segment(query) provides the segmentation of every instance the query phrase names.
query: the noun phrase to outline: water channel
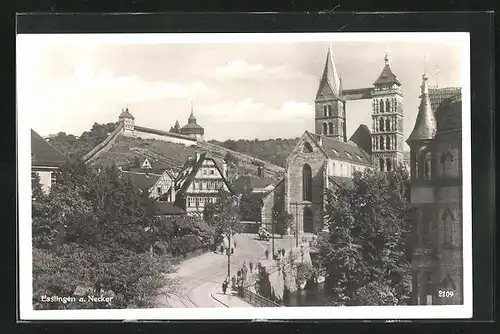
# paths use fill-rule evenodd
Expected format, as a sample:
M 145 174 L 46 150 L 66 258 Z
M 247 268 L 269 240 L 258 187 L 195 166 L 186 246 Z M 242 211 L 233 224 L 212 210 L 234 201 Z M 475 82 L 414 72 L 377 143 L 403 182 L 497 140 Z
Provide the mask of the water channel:
M 284 296 L 284 305 L 288 307 L 301 306 L 326 306 L 328 297 L 325 292 L 325 283 L 315 283 L 310 282 L 306 286 L 304 290 L 298 290 L 289 294 L 288 296 Z

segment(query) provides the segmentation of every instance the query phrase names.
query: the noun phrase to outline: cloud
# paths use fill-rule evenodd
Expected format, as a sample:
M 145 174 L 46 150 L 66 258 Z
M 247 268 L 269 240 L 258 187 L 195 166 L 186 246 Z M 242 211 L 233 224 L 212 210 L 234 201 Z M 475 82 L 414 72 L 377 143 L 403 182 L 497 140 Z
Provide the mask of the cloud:
M 262 64 L 250 64 L 243 60 L 235 60 L 227 63 L 223 66 L 216 67 L 212 69 L 208 70 L 209 77 L 219 80 L 248 80 L 263 79 L 267 80 L 272 79 L 302 79 L 307 76 L 285 64 L 276 66 L 265 66 Z
M 261 102 L 257 102 L 249 98 L 233 102 L 223 102 L 215 105 L 204 107 L 200 107 L 197 112 L 207 117 L 212 117 L 215 123 L 233 123 L 256 122 L 264 123 L 269 122 L 278 122 L 282 121 L 286 123 L 297 121 L 309 120 L 313 115 L 314 108 L 312 104 L 298 102 L 290 100 L 285 102 L 278 108 L 273 108 Z

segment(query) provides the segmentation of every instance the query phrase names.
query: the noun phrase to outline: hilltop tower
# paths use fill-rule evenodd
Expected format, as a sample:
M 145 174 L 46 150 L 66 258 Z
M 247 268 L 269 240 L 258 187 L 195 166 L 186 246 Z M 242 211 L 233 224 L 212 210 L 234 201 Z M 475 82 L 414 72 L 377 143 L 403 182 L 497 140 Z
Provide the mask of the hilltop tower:
M 122 111 L 119 117 L 119 122 L 123 124 L 123 135 L 132 137 L 134 136 L 135 120 L 134 116 L 129 112 L 128 107 L 124 110 L 122 108 Z
M 328 51 L 324 69 L 320 82 L 315 101 L 315 133 L 318 135 L 323 135 L 345 142 L 347 141 L 346 132 L 346 103 L 342 96 L 342 92 L 341 79 L 333 59 L 331 46 Z
M 181 134 L 187 135 L 195 138 L 198 140 L 203 140 L 204 130 L 204 128 L 198 124 L 197 125 L 197 120 L 195 116 L 194 117 L 193 104 L 191 101 L 191 111 L 190 115 L 188 119 L 188 124 L 187 124 L 180 129 Z
M 377 80 L 373 83 L 372 98 L 372 154 L 373 164 L 381 171 L 389 171 L 403 163 L 403 146 L 404 142 L 403 135 L 403 92 L 401 84 L 390 68 L 389 56 L 386 53 L 385 60 L 385 65 Z

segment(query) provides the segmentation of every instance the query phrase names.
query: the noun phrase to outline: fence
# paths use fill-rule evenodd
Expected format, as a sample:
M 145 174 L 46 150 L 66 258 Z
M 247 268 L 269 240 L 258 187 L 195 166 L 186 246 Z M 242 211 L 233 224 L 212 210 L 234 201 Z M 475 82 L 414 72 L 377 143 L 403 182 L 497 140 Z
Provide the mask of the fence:
M 240 294 L 241 298 L 250 304 L 257 307 L 281 307 L 283 306 L 270 300 L 264 297 L 252 292 L 245 288 L 243 288 Z

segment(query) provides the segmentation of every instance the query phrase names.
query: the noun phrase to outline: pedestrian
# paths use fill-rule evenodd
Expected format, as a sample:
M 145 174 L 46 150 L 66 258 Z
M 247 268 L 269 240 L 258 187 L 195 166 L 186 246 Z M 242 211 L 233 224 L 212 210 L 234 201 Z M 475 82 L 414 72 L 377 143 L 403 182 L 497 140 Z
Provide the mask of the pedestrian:
M 246 275 L 247 277 L 248 270 L 246 266 L 245 262 L 243 263 L 242 272 L 243 280 L 246 280 Z
M 269 251 L 267 250 L 265 250 L 265 253 L 266 259 L 269 259 Z
M 232 282 L 232 288 L 233 290 L 236 289 L 236 282 L 237 280 L 235 275 L 234 274 L 231 280 Z
M 253 270 L 253 262 L 250 261 L 249 264 L 249 268 L 251 274 Z
M 228 283 L 227 278 L 223 281 L 222 286 L 223 295 L 224 294 L 226 294 L 227 286 L 228 288 Z

